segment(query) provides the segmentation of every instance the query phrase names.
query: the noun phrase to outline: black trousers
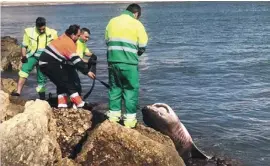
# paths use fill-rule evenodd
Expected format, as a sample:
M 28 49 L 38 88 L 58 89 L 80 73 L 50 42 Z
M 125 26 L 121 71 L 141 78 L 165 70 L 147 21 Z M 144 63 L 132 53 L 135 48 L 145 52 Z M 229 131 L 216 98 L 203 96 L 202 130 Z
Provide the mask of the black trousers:
M 80 79 L 78 74 L 78 70 L 73 66 L 69 65 L 65 65 L 65 67 L 72 76 L 74 83 L 76 87 L 76 89 L 80 96 L 81 96 L 82 89 Z
M 70 95 L 77 92 L 80 94 L 81 92 L 81 86 L 79 77 L 77 72 L 73 66 L 68 65 L 64 65 L 59 62 L 60 63 L 50 63 L 50 62 L 47 64 L 40 65 L 40 69 L 43 74 L 45 75 L 56 85 L 57 89 L 57 94 L 61 94 L 66 93 L 69 95 Z

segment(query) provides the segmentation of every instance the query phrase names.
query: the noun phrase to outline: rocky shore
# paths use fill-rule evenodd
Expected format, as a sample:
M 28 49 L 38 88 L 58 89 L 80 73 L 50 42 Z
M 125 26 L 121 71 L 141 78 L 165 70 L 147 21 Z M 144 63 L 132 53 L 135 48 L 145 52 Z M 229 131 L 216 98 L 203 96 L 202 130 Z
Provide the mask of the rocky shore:
M 104 113 L 107 109 L 105 104 L 93 104 L 93 108 L 91 111 L 82 109 L 59 109 L 51 107 L 50 101 L 34 100 L 27 101 L 19 97 L 13 97 L 9 95 L 16 87 L 16 83 L 13 79 L 5 78 L 1 78 L 0 103 L 0 134 L 1 164 L 5 166 L 12 165 L 42 165 L 71 166 L 80 166 L 119 165 L 176 166 L 182 166 L 186 164 L 178 154 L 172 141 L 169 137 L 139 123 L 135 129 L 128 129 L 119 124 L 112 123 L 106 120 Z M 20 63 L 20 51 L 15 39 L 8 37 L 3 37 L 1 46 L 2 50 L 2 57 L 1 70 L 18 70 Z M 201 166 L 205 165 L 210 166 L 242 165 L 235 161 L 226 161 L 219 158 L 214 158 L 208 161 L 201 161 L 191 160 L 185 165 L 194 166 Z
M 20 105 L 22 102 L 17 98 L 11 97 L 1 89 L 0 93 L 1 109 L 0 139 L 1 141 L 1 157 L 3 165 L 96 165 L 171 165 L 180 166 L 185 164 L 176 151 L 173 143 L 170 138 L 142 125 L 138 125 L 136 129 L 128 129 L 119 124 L 111 123 L 104 119 L 103 123 L 93 123 L 99 121 L 93 112 L 81 109 L 77 110 L 71 109 L 59 109 L 51 108 L 48 102 L 39 100 L 25 101 L 25 105 Z

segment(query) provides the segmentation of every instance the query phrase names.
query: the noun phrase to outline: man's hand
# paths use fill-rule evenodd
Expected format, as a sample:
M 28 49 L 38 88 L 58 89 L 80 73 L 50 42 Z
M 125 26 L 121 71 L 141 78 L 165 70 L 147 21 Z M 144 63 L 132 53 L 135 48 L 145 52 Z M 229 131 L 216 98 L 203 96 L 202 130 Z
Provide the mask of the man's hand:
M 28 61 L 27 57 L 26 56 L 22 56 L 21 59 L 22 64 L 23 63 L 27 63 Z
M 95 75 L 93 72 L 88 72 L 88 74 L 87 74 L 90 78 L 95 79 L 96 76 Z

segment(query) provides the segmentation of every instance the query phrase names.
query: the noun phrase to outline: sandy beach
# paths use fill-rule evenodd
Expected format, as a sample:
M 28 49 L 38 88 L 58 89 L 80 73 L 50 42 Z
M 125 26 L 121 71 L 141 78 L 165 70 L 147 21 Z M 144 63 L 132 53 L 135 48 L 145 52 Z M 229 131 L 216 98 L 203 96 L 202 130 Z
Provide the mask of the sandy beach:
M 27 0 L 29 1 L 21 0 L 1 0 L 1 6 L 25 6 L 42 5 L 47 5 L 70 4 L 92 4 L 109 3 L 122 3 L 141 2 L 139 3 L 146 2 L 164 2 L 164 0 L 138 0 L 134 1 L 120 0 L 38 0 L 40 1 L 34 0 Z M 180 0 L 170 0 L 166 2 L 175 2 Z

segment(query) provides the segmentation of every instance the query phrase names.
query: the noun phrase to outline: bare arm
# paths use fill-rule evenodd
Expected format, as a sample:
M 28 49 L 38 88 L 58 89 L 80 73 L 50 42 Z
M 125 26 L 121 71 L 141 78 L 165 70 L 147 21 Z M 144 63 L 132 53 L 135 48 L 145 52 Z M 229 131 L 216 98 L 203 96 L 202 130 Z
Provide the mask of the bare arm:
M 21 51 L 22 55 L 22 57 L 26 57 L 26 53 L 27 51 L 25 47 L 22 47 Z
M 94 54 L 90 52 L 85 52 L 85 54 L 84 55 L 88 57 L 92 56 Z

